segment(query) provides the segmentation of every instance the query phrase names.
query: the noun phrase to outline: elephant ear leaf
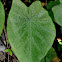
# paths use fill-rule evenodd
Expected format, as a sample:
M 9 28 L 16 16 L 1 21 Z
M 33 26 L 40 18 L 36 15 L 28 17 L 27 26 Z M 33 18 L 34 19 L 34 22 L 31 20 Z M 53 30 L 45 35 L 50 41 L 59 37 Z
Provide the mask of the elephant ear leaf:
M 40 61 L 47 53 L 51 47 L 55 38 L 56 33 L 54 24 L 53 23 L 51 19 L 48 14 L 48 13 L 42 6 L 40 1 L 37 1 L 33 3 L 28 7 L 23 3 L 19 0 L 13 0 L 11 11 L 10 11 L 8 19 L 7 32 L 9 41 L 13 50 L 20 62 L 40 62 Z
M 5 18 L 4 8 L 2 3 L 1 2 L 0 0 L 0 35 L 1 35 L 4 24 Z
M 55 20 L 54 21 L 61 26 L 62 26 L 62 4 L 59 5 L 55 6 L 52 8 L 52 9 L 54 16 Z

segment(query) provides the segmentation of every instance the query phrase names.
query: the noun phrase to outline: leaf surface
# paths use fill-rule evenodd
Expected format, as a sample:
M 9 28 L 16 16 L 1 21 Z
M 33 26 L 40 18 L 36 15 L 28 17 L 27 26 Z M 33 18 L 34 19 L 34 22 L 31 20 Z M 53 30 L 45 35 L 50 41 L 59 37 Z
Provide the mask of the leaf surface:
M 40 62 L 41 59 L 46 55 L 48 51 L 51 47 L 53 43 L 56 33 L 55 31 L 55 27 L 51 19 L 48 14 L 48 13 L 42 6 L 40 1 L 37 1 L 33 3 L 33 4 L 28 7 L 23 3 L 19 0 L 14 0 L 12 4 L 12 6 L 11 10 L 9 14 L 7 31 L 8 36 L 10 44 L 11 44 L 13 50 L 20 62 Z
M 62 4 L 58 5 L 52 8 L 52 9 L 54 16 L 55 20 L 54 21 L 61 26 L 62 26 Z
M 4 24 L 5 18 L 4 8 L 0 0 L 0 35 L 1 35 Z
M 60 4 L 59 0 L 55 0 L 57 1 L 49 1 L 49 2 L 46 7 L 47 7 L 48 10 L 50 10 L 55 6 Z

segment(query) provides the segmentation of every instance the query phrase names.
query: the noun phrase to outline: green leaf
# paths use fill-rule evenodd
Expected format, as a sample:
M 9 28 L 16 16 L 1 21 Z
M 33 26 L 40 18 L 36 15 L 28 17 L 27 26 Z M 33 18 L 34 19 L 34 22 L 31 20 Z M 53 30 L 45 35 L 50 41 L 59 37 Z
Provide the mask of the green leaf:
M 12 51 L 10 49 L 9 54 L 11 57 L 12 55 Z
M 13 51 L 12 47 L 11 50 Z
M 59 42 L 60 45 L 62 45 L 62 42 Z
M 5 52 L 8 52 L 11 57 L 12 55 L 12 51 L 10 49 L 6 49 Z
M 49 9 L 48 13 L 52 20 L 54 21 L 55 19 L 54 20 L 54 15 L 51 9 L 50 11 Z
M 57 1 L 49 1 L 49 2 L 46 7 L 47 7 L 48 10 L 52 9 L 53 7 L 60 4 L 59 0 L 55 0 Z
M 40 62 L 41 59 L 46 55 L 48 51 L 51 47 L 55 38 L 56 33 L 54 24 L 53 23 L 51 19 L 48 14 L 48 13 L 42 6 L 40 1 L 37 1 L 33 3 L 30 7 L 28 7 L 23 3 L 19 0 L 13 0 L 11 11 L 10 11 L 8 19 L 7 32 L 9 41 L 13 50 L 20 62 Z
M 31 0 L 29 0 L 29 3 L 31 3 Z
M 47 57 L 44 57 L 41 61 L 41 62 L 45 62 L 46 59 L 46 62 L 50 62 L 51 60 L 57 56 L 55 51 L 53 47 L 48 51 L 48 52 L 46 56 Z
M 9 43 L 9 40 L 6 41 Z
M 61 35 L 62 33 L 62 27 L 60 27 Z
M 54 21 L 61 26 L 62 26 L 62 4 L 58 5 L 52 8 L 52 9 L 54 16 L 55 20 Z
M 6 49 L 5 52 L 9 52 L 10 50 L 11 49 Z
M 0 0 L 0 35 L 1 35 L 4 24 L 5 18 L 4 8 Z

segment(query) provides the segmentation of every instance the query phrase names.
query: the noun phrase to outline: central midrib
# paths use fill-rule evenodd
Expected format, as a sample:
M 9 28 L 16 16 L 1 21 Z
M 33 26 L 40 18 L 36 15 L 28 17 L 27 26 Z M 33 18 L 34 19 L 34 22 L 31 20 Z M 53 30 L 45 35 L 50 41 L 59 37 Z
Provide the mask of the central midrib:
M 28 24 L 28 38 L 29 50 L 29 62 L 31 62 L 32 57 L 31 56 L 31 35 L 32 37 L 31 32 L 32 34 L 31 27 L 31 21 L 29 19 Z

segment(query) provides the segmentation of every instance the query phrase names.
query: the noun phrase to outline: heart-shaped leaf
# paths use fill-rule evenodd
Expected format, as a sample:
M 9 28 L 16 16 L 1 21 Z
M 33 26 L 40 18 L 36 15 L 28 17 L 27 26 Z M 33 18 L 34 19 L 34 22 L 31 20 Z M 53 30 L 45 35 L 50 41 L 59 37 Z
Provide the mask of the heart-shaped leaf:
M 55 6 L 52 8 L 52 9 L 54 16 L 55 20 L 54 21 L 61 26 L 62 26 L 62 4 L 59 5 Z
M 33 3 L 30 7 L 28 7 L 23 3 L 19 0 L 13 0 L 12 6 L 11 10 L 9 14 L 7 29 L 8 38 L 13 50 L 20 62 L 40 62 L 41 59 L 46 55 L 48 51 L 51 47 L 53 43 L 56 33 L 55 31 L 55 27 L 51 19 L 48 14 L 48 13 L 42 6 L 40 1 L 37 1 Z
M 5 18 L 4 8 L 0 0 L 0 35 L 1 35 L 4 24 Z

